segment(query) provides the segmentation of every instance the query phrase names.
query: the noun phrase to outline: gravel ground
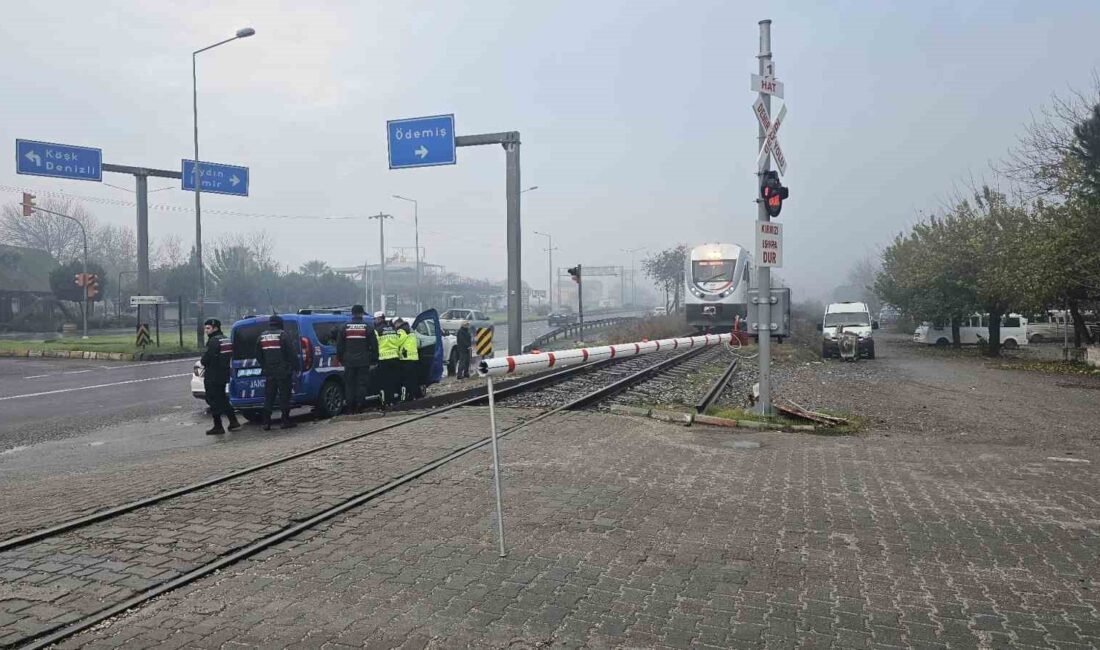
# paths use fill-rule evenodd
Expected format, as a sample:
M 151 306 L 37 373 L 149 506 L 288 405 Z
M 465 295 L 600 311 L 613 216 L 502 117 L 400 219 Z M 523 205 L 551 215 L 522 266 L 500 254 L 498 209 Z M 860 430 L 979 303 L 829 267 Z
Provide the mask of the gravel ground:
M 720 347 L 714 347 L 687 361 L 674 367 L 603 402 L 599 406 L 600 410 L 605 410 L 612 404 L 693 410 L 695 405 L 723 372 L 733 357 Z
M 915 437 L 929 436 L 957 442 L 994 443 L 1040 447 L 1059 453 L 1093 449 L 1100 436 L 1096 423 L 1100 378 L 1009 370 L 976 355 L 931 349 L 911 343 L 902 334 L 876 336 L 878 359 L 844 363 L 836 360 L 781 363 L 775 403 L 782 404 L 786 398 L 806 407 L 858 415 L 865 419 L 868 435 Z

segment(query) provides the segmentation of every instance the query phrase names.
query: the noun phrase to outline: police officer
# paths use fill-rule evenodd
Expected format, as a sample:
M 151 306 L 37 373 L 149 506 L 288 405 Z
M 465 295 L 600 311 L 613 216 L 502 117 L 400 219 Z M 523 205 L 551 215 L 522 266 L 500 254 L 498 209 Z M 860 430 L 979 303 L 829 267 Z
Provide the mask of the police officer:
M 401 389 L 401 401 L 415 399 L 420 397 L 420 374 L 421 368 L 419 362 L 419 340 L 416 333 L 412 332 L 408 323 L 402 320 L 398 325 L 400 340 L 399 347 L 400 351 L 402 384 Z
M 383 318 L 381 326 L 376 329 L 378 338 L 378 354 L 379 364 L 376 372 L 378 383 L 378 388 L 383 408 L 397 399 L 401 387 L 400 334 L 395 325 L 401 319 L 395 319 L 394 323 L 386 322 Z
M 472 338 L 470 325 L 469 321 L 464 320 L 459 329 L 456 336 L 456 348 L 457 352 L 456 369 L 456 379 L 465 379 L 469 378 L 469 367 L 471 354 Z
M 281 428 L 288 429 L 297 425 L 289 419 L 292 379 L 292 373 L 299 370 L 299 360 L 289 336 L 283 329 L 283 321 L 281 317 L 273 314 L 269 321 L 269 329 L 262 332 L 257 341 L 256 356 L 265 378 L 265 397 L 263 409 L 263 430 L 270 430 L 272 409 L 278 394 L 282 421 Z
M 346 412 L 351 413 L 359 412 L 370 373 L 370 366 L 378 363 L 378 342 L 374 329 L 364 321 L 364 309 L 362 305 L 354 305 L 351 310 L 353 320 L 342 325 L 337 334 L 336 359 L 345 367 L 344 374 L 346 401 Z
M 207 431 L 207 435 L 225 434 L 221 419 L 223 415 L 228 417 L 228 431 L 235 431 L 241 426 L 229 402 L 226 392 L 226 386 L 229 380 L 232 351 L 231 341 L 221 332 L 221 322 L 217 319 L 212 318 L 205 321 L 204 330 L 209 339 L 200 361 L 204 368 L 204 382 L 205 399 L 210 408 L 214 423 L 214 427 Z

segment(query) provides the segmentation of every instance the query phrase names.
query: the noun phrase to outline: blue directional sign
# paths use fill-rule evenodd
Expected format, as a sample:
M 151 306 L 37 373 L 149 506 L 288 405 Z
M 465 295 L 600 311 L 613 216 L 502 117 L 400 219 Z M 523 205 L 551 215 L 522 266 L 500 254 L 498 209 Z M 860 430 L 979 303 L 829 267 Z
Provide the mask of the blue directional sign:
M 202 178 L 201 193 L 216 193 L 240 196 L 249 196 L 249 169 L 245 167 L 202 161 L 198 168 Z M 195 166 L 193 160 L 183 159 L 182 164 L 182 189 L 186 191 L 195 191 Z
M 407 168 L 456 164 L 456 156 L 454 114 L 387 121 L 389 164 L 390 169 Z
M 102 182 L 102 153 L 101 149 L 62 144 L 16 139 L 16 172 L 22 174 Z

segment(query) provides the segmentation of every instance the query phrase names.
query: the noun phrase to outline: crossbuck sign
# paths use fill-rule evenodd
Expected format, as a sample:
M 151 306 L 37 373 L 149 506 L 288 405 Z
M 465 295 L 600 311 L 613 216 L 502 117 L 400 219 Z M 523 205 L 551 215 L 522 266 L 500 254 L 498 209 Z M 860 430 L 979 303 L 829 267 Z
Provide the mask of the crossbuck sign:
M 786 174 L 787 166 L 785 158 L 777 138 L 777 133 L 785 118 L 787 109 L 785 103 L 773 122 L 770 117 L 762 99 L 758 98 L 753 105 L 753 111 L 766 135 L 764 144 L 758 156 L 758 168 L 762 170 L 767 154 L 770 153 L 775 161 L 777 169 L 782 175 Z

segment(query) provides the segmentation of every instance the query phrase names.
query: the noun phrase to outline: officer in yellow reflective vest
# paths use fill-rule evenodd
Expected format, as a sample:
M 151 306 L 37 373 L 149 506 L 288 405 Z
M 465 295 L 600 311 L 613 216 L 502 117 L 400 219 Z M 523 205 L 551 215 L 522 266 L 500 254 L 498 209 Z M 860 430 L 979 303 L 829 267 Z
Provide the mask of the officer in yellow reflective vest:
M 379 365 L 377 371 L 377 384 L 382 407 L 392 403 L 398 398 L 402 383 L 400 354 L 401 334 L 394 324 L 384 321 L 376 330 L 378 338 L 378 355 Z
M 409 324 L 402 320 L 398 325 L 400 336 L 400 355 L 402 371 L 401 401 L 405 401 L 421 397 L 420 388 L 419 340 L 416 333 L 412 332 Z

